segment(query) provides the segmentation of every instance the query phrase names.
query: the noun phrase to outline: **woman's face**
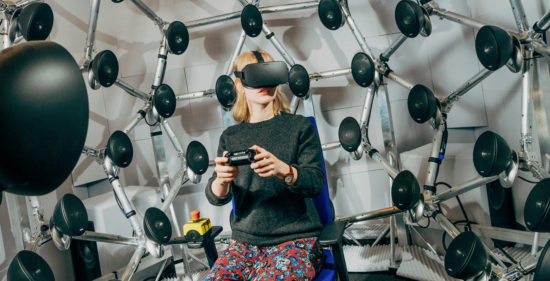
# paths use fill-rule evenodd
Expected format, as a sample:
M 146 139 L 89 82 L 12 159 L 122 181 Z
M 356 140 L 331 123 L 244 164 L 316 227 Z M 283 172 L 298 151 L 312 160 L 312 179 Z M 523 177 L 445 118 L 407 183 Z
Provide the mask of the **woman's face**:
M 276 87 L 253 88 L 249 88 L 243 87 L 245 96 L 248 103 L 251 104 L 267 105 L 272 102 L 275 98 Z

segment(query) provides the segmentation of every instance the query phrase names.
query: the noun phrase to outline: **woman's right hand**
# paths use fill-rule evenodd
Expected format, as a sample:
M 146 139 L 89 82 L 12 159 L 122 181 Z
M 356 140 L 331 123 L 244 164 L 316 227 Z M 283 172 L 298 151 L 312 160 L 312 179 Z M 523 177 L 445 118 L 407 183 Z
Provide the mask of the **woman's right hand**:
M 217 175 L 216 181 L 224 186 L 226 186 L 231 182 L 237 178 L 238 174 L 238 167 L 236 166 L 230 166 L 225 164 L 229 161 L 228 160 L 225 156 L 227 152 L 225 150 L 222 157 L 216 157 L 214 161 L 216 165 L 214 169 Z

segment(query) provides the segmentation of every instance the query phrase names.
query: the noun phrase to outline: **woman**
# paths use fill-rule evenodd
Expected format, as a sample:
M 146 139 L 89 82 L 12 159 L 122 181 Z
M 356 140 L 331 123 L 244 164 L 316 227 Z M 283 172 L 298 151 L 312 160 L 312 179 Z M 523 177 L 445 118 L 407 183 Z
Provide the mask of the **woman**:
M 237 100 L 233 108 L 233 117 L 239 123 L 226 129 L 221 135 L 216 162 L 215 170 L 206 187 L 206 196 L 212 205 L 223 205 L 233 200 L 233 211 L 230 218 L 232 233 L 232 239 L 226 251 L 218 259 L 206 280 L 312 280 L 322 264 L 322 250 L 316 242 L 322 227 L 318 214 L 311 198 L 317 196 L 323 188 L 323 179 L 321 146 L 318 135 L 311 122 L 305 117 L 289 113 L 286 96 L 276 87 L 264 87 L 258 88 L 244 87 L 242 79 L 236 78 L 235 84 L 238 95 Z M 234 71 L 242 71 L 248 64 L 274 61 L 268 53 L 261 51 L 242 53 L 234 62 Z M 229 151 L 236 151 L 249 148 L 256 150 L 253 164 L 241 166 L 226 166 L 228 159 L 223 156 Z

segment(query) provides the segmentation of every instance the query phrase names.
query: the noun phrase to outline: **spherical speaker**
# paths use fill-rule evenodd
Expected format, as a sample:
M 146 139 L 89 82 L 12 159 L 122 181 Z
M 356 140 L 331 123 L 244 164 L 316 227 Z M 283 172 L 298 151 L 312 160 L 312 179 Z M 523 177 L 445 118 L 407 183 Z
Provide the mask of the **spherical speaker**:
M 184 23 L 179 21 L 175 21 L 170 24 L 166 32 L 166 36 L 169 49 L 174 54 L 179 55 L 184 53 L 188 46 L 189 42 L 189 35 L 188 30 Z
M 159 244 L 163 244 L 167 243 L 170 239 L 172 234 L 172 227 L 170 222 L 166 214 L 159 209 L 154 207 L 149 207 L 146 211 L 144 218 L 144 228 L 146 236 L 151 240 Z
M 94 74 L 94 76 L 102 86 L 107 87 L 111 86 L 116 80 L 118 75 L 119 68 L 118 61 L 115 54 L 109 50 L 104 50 L 97 54 L 91 63 L 92 70 Z
M 56 204 L 53 215 L 53 224 L 61 233 L 70 236 L 81 236 L 86 230 L 88 219 L 87 212 L 85 206 L 79 198 L 72 194 L 65 194 Z
M 341 27 L 344 23 L 344 19 L 340 5 L 337 0 L 320 0 L 318 7 L 318 14 L 321 21 L 323 25 L 327 28 L 331 30 L 335 30 Z
M 417 4 L 412 1 L 406 0 L 401 0 L 397 5 L 395 11 L 395 17 L 396 23 L 400 31 L 406 36 L 412 38 L 416 37 L 424 27 L 425 24 L 424 13 L 421 7 Z
M 366 87 L 370 86 L 374 79 L 375 71 L 374 64 L 371 58 L 365 53 L 360 52 L 355 54 L 352 60 L 351 67 L 352 76 L 356 83 L 362 87 Z
M 219 102 L 224 108 L 231 108 L 235 101 L 237 96 L 234 82 L 229 75 L 222 75 L 218 77 L 216 82 L 215 89 L 216 95 Z
M 511 57 L 513 53 L 513 42 L 509 34 L 505 31 L 495 26 L 483 26 L 478 32 L 475 39 L 475 47 L 478 58 L 484 67 L 490 70 L 494 71 L 506 64 L 506 63 Z
M 106 151 L 106 155 L 111 159 L 116 166 L 123 168 L 129 166 L 133 158 L 133 148 L 130 138 L 123 132 L 118 130 L 112 133 L 107 143 Z
M 550 232 L 550 178 L 546 178 L 537 183 L 530 192 L 525 202 L 524 213 L 524 218 L 526 226 L 529 230 L 539 232 Z
M 298 97 L 305 97 L 309 91 L 310 83 L 309 75 L 306 69 L 302 65 L 296 64 L 291 67 L 289 74 L 289 86 L 294 95 Z
M 153 105 L 159 114 L 164 118 L 168 118 L 174 114 L 176 106 L 176 98 L 174 93 L 171 87 L 165 84 L 161 84 L 160 86 L 155 89 L 153 97 Z
M 24 250 L 17 253 L 17 254 L 10 263 L 7 274 L 7 281 L 54 281 L 55 279 L 53 273 L 51 269 L 45 260 L 37 254 L 30 251 Z
M 339 125 L 338 135 L 340 143 L 344 149 L 349 152 L 356 151 L 361 143 L 361 130 L 359 125 L 357 121 L 352 117 L 346 117 Z
M 189 167 L 195 174 L 200 175 L 204 174 L 208 168 L 209 159 L 208 154 L 204 146 L 200 142 L 196 141 L 191 141 L 188 146 L 186 153 L 186 160 Z
M 510 164 L 513 158 L 513 153 L 503 138 L 492 131 L 486 131 L 477 139 L 474 146 L 473 155 L 474 166 L 479 174 L 484 177 L 488 177 L 497 175 L 506 169 Z
M 412 119 L 418 123 L 424 123 L 430 119 L 435 117 L 437 110 L 437 100 L 433 93 L 432 93 L 430 89 L 423 85 L 417 84 L 410 90 L 407 103 L 410 116 L 412 117 Z
M 444 262 L 447 273 L 454 278 L 465 279 L 476 277 L 482 274 L 487 266 L 488 260 L 487 253 L 480 239 L 472 232 L 463 232 L 454 239 L 449 246 L 446 253 Z
M 393 204 L 400 209 L 405 210 L 409 209 L 415 206 L 419 201 L 421 196 L 419 183 L 414 175 L 410 171 L 406 170 L 399 173 L 394 179 L 392 183 L 391 191 Z
M 46 39 L 49 35 L 51 31 L 53 24 L 53 20 L 54 16 L 51 8 L 48 4 L 44 3 L 36 3 L 36 2 L 28 5 L 23 8 L 17 19 L 20 31 L 22 35 L 27 41 L 42 40 Z
M 241 24 L 243 29 L 248 36 L 252 37 L 256 37 L 261 33 L 263 25 L 262 15 L 256 6 L 251 4 L 247 4 L 243 9 L 241 15 Z
M 5 149 L 0 161 L 0 190 L 4 189 L 8 192 L 24 195 L 42 195 L 50 192 L 59 186 L 67 177 L 75 166 L 80 156 L 86 138 L 89 115 L 88 100 L 85 82 L 78 65 L 69 52 L 55 42 L 35 41 L 20 44 L 0 52 L 0 113 L 2 138 L 0 138 L 0 146 Z
M 535 271 L 533 281 L 543 281 L 547 280 L 550 275 L 550 239 L 546 244 L 541 253 L 538 260 Z

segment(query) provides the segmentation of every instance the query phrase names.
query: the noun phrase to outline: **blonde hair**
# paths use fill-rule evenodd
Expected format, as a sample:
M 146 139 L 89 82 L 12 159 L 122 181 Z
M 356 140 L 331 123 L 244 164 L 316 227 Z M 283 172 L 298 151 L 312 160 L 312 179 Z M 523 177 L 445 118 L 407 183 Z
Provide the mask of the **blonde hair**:
M 237 95 L 237 99 L 232 109 L 232 113 L 233 117 L 237 122 L 248 121 L 250 120 L 250 113 L 244 92 L 244 87 L 240 79 L 236 77 L 235 82 Z M 275 98 L 273 102 L 273 111 L 274 115 L 278 115 L 281 112 L 290 112 L 287 96 L 277 87 L 275 93 Z M 233 67 L 233 71 L 242 71 L 246 65 L 259 62 L 253 52 L 245 52 L 238 56 L 235 61 Z M 257 50 L 261 55 L 265 62 L 269 62 L 274 61 L 273 56 L 262 50 Z

